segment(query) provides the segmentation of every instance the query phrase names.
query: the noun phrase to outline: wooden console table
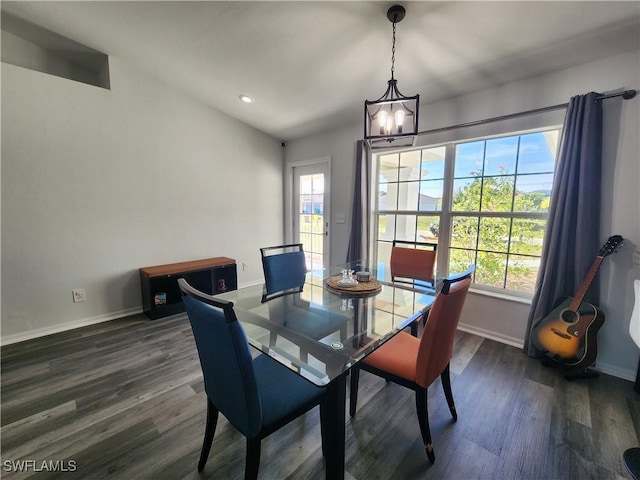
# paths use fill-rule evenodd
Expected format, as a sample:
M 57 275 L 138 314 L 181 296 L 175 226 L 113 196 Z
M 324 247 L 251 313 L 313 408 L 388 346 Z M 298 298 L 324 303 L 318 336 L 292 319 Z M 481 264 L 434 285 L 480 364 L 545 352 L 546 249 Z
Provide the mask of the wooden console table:
M 139 268 L 142 296 L 143 310 L 149 318 L 156 319 L 185 311 L 181 293 L 177 283 L 178 278 L 184 278 L 195 288 L 209 294 L 215 294 L 237 289 L 237 271 L 235 259 L 225 257 L 217 257 L 207 259 Z

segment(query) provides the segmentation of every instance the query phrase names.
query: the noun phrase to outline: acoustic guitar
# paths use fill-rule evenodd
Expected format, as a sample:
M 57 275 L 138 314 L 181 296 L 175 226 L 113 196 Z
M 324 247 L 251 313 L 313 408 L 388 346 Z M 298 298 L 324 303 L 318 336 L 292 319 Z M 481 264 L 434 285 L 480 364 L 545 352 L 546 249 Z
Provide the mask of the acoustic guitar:
M 624 243 L 621 235 L 615 235 L 610 237 L 600 250 L 575 296 L 567 298 L 563 301 L 535 327 L 533 334 L 533 340 L 536 347 L 552 359 L 574 368 L 587 368 L 594 364 L 597 354 L 597 334 L 604 322 L 605 318 L 604 312 L 596 306 L 583 301 L 584 297 L 604 258 L 613 253 Z

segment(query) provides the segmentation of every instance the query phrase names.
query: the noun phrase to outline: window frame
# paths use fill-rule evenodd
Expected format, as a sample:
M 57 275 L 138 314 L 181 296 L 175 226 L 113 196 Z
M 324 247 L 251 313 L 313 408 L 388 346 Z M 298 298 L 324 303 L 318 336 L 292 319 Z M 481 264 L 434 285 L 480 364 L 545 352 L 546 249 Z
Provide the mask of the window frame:
M 465 138 L 456 138 L 443 142 L 412 147 L 385 150 L 372 155 L 373 174 L 372 179 L 372 208 L 373 216 L 371 238 L 371 251 L 374 259 L 378 262 L 381 244 L 391 244 L 394 238 L 401 239 L 394 227 L 393 238 L 380 238 L 380 220 L 382 216 L 389 215 L 412 215 L 416 217 L 416 237 L 419 217 L 439 217 L 437 266 L 437 277 L 443 278 L 449 274 L 450 253 L 452 248 L 451 233 L 453 221 L 456 217 L 469 217 L 478 218 L 478 223 L 484 218 L 529 219 L 545 221 L 545 230 L 548 217 L 548 210 L 541 212 L 513 211 L 515 204 L 512 199 L 511 211 L 490 212 L 482 210 L 480 205 L 478 211 L 453 211 L 454 182 L 456 147 L 462 144 L 553 131 L 557 131 L 557 139 L 553 175 L 555 175 L 562 131 L 562 125 L 552 124 L 536 128 Z M 443 147 L 445 148 L 444 163 L 444 174 L 441 209 L 437 210 L 380 210 L 380 156 L 397 154 L 400 166 L 400 155 L 407 152 L 416 151 L 420 152 Z M 503 278 L 504 288 L 475 283 L 477 272 L 474 274 L 472 287 L 474 291 L 502 298 L 510 298 L 526 302 L 532 298 L 532 292 L 509 289 L 507 285 L 508 279 L 509 257 L 516 254 L 507 247 L 506 252 L 497 252 L 506 256 Z M 515 198 L 518 176 L 527 175 L 535 175 L 548 172 L 537 172 L 519 173 L 515 171 L 511 174 L 514 182 L 513 192 Z M 479 248 L 480 236 L 478 232 L 474 254 L 476 259 L 479 251 L 487 251 Z M 483 171 L 480 179 L 499 176 L 492 173 L 485 176 Z M 509 222 L 510 227 L 510 240 L 512 234 L 513 222 Z M 541 254 L 528 256 L 541 258 Z M 419 199 L 417 209 L 421 205 Z M 417 181 L 421 181 L 420 176 Z

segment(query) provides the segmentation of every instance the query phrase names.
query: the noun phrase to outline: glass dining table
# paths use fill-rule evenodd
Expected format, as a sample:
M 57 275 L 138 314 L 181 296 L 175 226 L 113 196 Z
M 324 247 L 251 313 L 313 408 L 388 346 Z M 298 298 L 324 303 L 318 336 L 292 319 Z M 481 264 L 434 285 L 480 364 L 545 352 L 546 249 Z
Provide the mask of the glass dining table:
M 386 281 L 375 269 L 367 268 L 359 262 L 347 264 L 307 273 L 304 284 L 285 292 L 267 292 L 265 285 L 254 285 L 216 295 L 233 303 L 237 318 L 245 330 L 249 344 L 311 382 L 327 388 L 326 428 L 324 438 L 325 445 L 326 479 L 344 479 L 345 453 L 345 423 L 346 377 L 350 368 L 392 337 L 422 316 L 430 307 L 435 299 L 435 290 L 417 288 Z M 369 281 L 361 275 L 361 282 L 355 281 L 355 272 L 369 271 Z

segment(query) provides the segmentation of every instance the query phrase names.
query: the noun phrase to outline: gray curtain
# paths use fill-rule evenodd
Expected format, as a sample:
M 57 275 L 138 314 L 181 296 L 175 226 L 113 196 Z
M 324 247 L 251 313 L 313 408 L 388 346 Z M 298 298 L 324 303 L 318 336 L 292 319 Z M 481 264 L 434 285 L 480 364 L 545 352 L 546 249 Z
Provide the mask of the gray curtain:
M 351 220 L 351 231 L 346 262 L 359 260 L 367 262 L 369 259 L 369 240 L 371 220 L 371 172 L 372 168 L 368 145 L 364 140 L 359 140 L 356 145 L 355 170 L 355 180 Z
M 532 330 L 553 308 L 558 298 L 575 295 L 601 246 L 600 231 L 601 166 L 602 160 L 602 101 L 597 93 L 592 92 L 586 95 L 571 97 L 566 114 L 552 191 L 547 228 L 535 292 L 528 320 L 524 348 L 530 356 L 537 356 L 541 354 L 532 343 Z M 585 299 L 597 299 L 599 292 L 597 281 L 593 283 Z

